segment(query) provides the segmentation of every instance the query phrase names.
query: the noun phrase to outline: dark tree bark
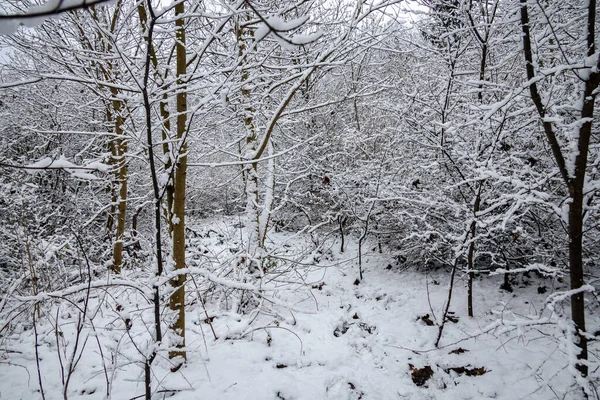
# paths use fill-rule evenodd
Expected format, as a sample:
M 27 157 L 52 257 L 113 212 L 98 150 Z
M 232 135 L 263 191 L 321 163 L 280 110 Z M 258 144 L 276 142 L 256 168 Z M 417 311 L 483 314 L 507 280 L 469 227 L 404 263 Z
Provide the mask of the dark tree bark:
M 477 223 L 476 218 L 478 213 L 480 209 L 481 197 L 481 193 L 483 182 L 479 184 L 478 190 L 476 196 L 474 200 L 473 209 L 473 220 L 470 227 L 471 242 L 469 246 L 467 257 L 468 277 L 468 316 L 473 318 L 473 298 L 474 258 L 477 227 Z
M 151 0 L 147 0 L 146 3 L 150 17 L 149 24 L 142 26 L 146 39 L 146 55 L 143 80 L 142 91 L 145 119 L 145 125 L 149 164 L 150 168 L 154 199 L 154 214 L 155 244 L 157 264 L 156 277 L 160 277 L 163 272 L 163 265 L 161 227 L 161 197 L 158 179 L 158 175 L 154 159 L 154 145 L 152 135 L 152 108 L 148 88 L 149 77 L 150 73 L 151 55 L 154 27 L 156 19 L 152 6 Z M 150 400 L 152 396 L 151 377 L 151 366 L 157 355 L 157 348 L 162 340 L 160 288 L 157 283 L 153 289 L 153 304 L 155 336 L 155 346 L 151 353 L 146 359 L 144 367 L 145 375 L 145 399 Z
M 344 229 L 344 225 L 346 221 L 347 217 L 340 215 L 339 215 L 337 219 L 338 219 L 339 228 L 341 239 L 340 252 L 343 253 L 344 251 L 345 240 Z

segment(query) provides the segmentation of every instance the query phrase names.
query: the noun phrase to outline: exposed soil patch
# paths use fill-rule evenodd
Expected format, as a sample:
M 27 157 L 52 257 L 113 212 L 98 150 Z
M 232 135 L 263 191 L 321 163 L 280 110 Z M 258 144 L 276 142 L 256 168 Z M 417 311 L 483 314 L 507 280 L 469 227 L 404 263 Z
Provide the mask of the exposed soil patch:
M 416 368 L 411 364 L 409 364 L 409 367 L 412 372 L 411 377 L 413 382 L 417 386 L 424 386 L 427 381 L 432 377 L 433 371 L 431 367 L 427 365 L 422 368 Z

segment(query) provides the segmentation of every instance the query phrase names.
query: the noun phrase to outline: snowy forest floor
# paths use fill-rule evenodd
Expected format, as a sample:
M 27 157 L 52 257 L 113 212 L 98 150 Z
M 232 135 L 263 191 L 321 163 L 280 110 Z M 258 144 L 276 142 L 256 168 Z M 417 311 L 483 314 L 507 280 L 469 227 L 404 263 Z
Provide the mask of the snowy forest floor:
M 434 346 L 444 303 L 447 298 L 449 270 L 442 268 L 435 271 L 410 271 L 393 264 L 391 257 L 371 246 L 366 247 L 364 279 L 358 285 L 357 244 L 351 237 L 344 253 L 339 252 L 339 239 L 330 238 L 327 249 L 305 256 L 302 263 L 296 267 L 307 284 L 303 287 L 292 284 L 271 295 L 280 305 L 270 307 L 281 311 L 278 317 L 267 313 L 243 315 L 224 310 L 223 305 L 209 299 L 205 309 L 189 295 L 191 304 L 187 307 L 187 334 L 188 364 L 176 373 L 170 373 L 168 360 L 162 352 L 153 364 L 153 382 L 156 399 L 354 399 L 577 399 L 583 397 L 575 382 L 571 349 L 565 336 L 569 331 L 564 320 L 551 315 L 546 306 L 548 297 L 553 291 L 566 290 L 564 285 L 550 278 L 515 276 L 513 293 L 500 290 L 502 276 L 482 277 L 475 280 L 475 318 L 466 317 L 466 278 L 459 272 L 451 307 L 451 321 L 447 321 L 439 349 Z M 108 381 L 111 399 L 144 398 L 144 377 L 140 354 L 146 351 L 152 320 L 151 308 L 140 303 L 132 292 L 124 290 L 119 294 L 97 291 L 90 300 L 95 329 L 85 326 L 78 347 L 82 358 L 74 369 L 67 393 L 69 399 L 106 399 Z M 77 317 L 65 302 L 56 301 L 47 312 L 51 317 L 41 318 L 36 326 L 41 375 L 46 399 L 64 398 L 61 371 L 65 371 L 70 355 L 74 348 Z M 34 330 L 22 323 L 19 330 L 1 338 L 0 379 L 0 399 L 40 399 Z M 271 236 L 274 244 L 291 253 L 303 247 L 310 239 L 277 232 Z M 215 246 L 225 248 L 230 245 L 210 235 L 202 235 L 195 243 L 215 251 Z M 597 332 L 600 328 L 598 312 L 589 312 L 588 332 Z M 599 345 L 594 340 L 590 344 L 591 362 L 597 366 Z M 556 303 L 555 308 L 568 314 L 567 304 Z M 210 316 L 218 340 L 213 337 L 206 315 Z M 596 380 L 598 372 L 592 367 L 591 376 Z M 224 230 L 222 221 L 213 231 Z

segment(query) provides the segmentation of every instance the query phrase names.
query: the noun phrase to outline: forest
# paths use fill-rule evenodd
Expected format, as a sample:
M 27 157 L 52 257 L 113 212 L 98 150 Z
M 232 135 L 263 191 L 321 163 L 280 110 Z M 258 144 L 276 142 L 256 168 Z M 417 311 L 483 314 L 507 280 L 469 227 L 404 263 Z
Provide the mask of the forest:
M 593 0 L 5 0 L 0 2 L 0 399 L 271 399 L 275 400 L 328 399 L 600 399 L 600 122 L 598 114 L 600 84 L 599 13 Z

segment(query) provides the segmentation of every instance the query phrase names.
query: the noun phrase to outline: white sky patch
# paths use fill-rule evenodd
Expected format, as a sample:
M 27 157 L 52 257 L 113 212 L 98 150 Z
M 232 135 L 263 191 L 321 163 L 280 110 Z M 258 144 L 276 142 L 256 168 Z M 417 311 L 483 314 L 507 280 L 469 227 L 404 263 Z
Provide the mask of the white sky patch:
M 8 4 L 0 4 L 0 14 L 5 15 L 13 15 L 16 17 L 7 20 L 3 20 L 0 24 L 0 34 L 9 35 L 14 34 L 21 25 L 26 27 L 33 28 L 43 23 L 46 19 L 60 15 L 61 11 L 69 10 L 78 7 L 83 7 L 98 4 L 110 4 L 115 2 L 112 0 L 107 1 L 101 0 L 48 0 L 42 4 L 31 6 L 25 11 L 18 10 Z M 30 16 L 38 14 L 50 14 L 41 16 Z

